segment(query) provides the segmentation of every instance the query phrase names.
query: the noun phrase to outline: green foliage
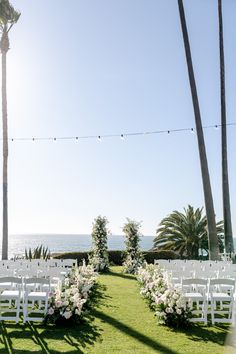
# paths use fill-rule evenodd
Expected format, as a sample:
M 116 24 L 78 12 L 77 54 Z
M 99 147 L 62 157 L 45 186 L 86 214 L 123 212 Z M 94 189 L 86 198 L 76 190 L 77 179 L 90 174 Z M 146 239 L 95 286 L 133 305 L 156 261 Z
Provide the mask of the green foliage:
M 228 325 L 214 326 L 194 325 L 187 329 L 179 330 L 172 330 L 164 326 L 157 326 L 156 318 L 140 295 L 136 280 L 132 275 L 128 276 L 123 274 L 121 267 L 112 267 L 110 275 L 99 275 L 99 294 L 95 294 L 98 305 L 92 304 L 92 310 L 79 326 L 57 327 L 50 325 L 44 327 L 41 323 L 31 322 L 27 325 L 21 321 L 17 324 L 8 322 L 2 323 L 0 349 L 1 354 L 11 353 L 18 354 L 48 353 L 53 354 L 65 353 L 70 354 L 86 353 L 93 354 L 129 354 L 181 354 L 195 354 L 221 354 L 228 349 L 234 350 L 233 346 L 224 347 L 226 336 L 234 331 Z
M 163 259 L 174 259 L 178 258 L 178 255 L 174 252 L 170 250 L 166 251 L 165 250 L 161 251 L 156 251 L 150 250 L 148 251 L 141 251 L 141 255 L 146 262 L 149 263 L 154 263 L 154 260 Z M 87 264 L 89 260 L 89 252 L 68 252 L 66 253 L 62 253 L 53 255 L 54 260 L 55 259 L 76 259 L 78 265 L 82 265 L 83 259 Z M 108 254 L 109 264 L 114 265 L 120 266 L 123 264 L 125 256 L 125 252 L 121 250 L 108 250 Z
M 168 250 L 161 250 L 159 251 L 150 251 L 144 252 L 142 253 L 144 258 L 147 263 L 154 263 L 155 260 L 162 259 L 170 260 L 177 259 L 178 257 L 178 256 L 174 251 Z
M 20 13 L 16 11 L 13 7 L 9 2 L 9 0 L 1 0 L 0 3 L 0 29 L 2 29 L 9 24 L 11 25 L 17 22 L 20 16 Z
M 157 236 L 154 240 L 154 249 L 159 250 L 171 250 L 177 253 L 182 257 L 186 257 L 190 259 L 199 259 L 199 249 L 208 253 L 207 217 L 203 213 L 203 208 L 194 210 L 194 208 L 190 205 L 186 208 L 184 208 L 184 213 L 177 211 L 173 211 L 172 213 L 162 220 L 156 232 Z M 221 221 L 217 223 L 217 233 L 219 241 L 220 252 L 223 252 L 223 244 L 221 239 L 223 234 L 223 222 Z
M 125 273 L 134 274 L 136 273 L 139 266 L 142 265 L 143 261 L 142 254 L 141 256 L 140 248 L 139 244 L 141 235 L 139 231 L 140 227 L 141 227 L 141 223 L 131 220 L 127 218 L 127 223 L 124 224 L 122 231 L 124 232 L 125 236 L 125 244 L 126 246 L 125 259 L 123 264 Z
M 40 245 L 33 249 L 29 248 L 28 251 L 26 248 L 25 251 L 25 259 L 31 260 L 32 259 L 42 259 L 46 260 L 50 259 L 51 254 L 48 248 L 49 247 L 45 247 L 42 245 Z
M 94 267 L 97 271 L 101 272 L 107 271 L 109 268 L 108 250 L 107 243 L 107 237 L 108 233 L 107 226 L 108 221 L 106 217 L 98 216 L 94 221 L 93 225 L 92 234 L 92 246 L 91 256 L 89 257 L 89 261 Z

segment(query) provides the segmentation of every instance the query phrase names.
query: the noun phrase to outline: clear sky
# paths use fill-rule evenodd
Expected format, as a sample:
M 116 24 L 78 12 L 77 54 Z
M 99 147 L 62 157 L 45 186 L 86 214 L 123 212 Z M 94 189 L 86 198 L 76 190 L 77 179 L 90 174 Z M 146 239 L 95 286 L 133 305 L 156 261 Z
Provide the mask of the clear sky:
M 36 137 L 116 134 L 144 131 L 194 127 L 194 119 L 177 4 L 177 0 L 32 0 L 12 0 L 12 4 L 23 14 L 10 33 L 11 50 L 8 55 L 8 93 L 9 137 Z M 122 140 L 118 138 L 103 139 L 100 143 L 96 140 L 44 142 L 9 142 L 9 233 L 90 233 L 93 219 L 100 214 L 108 217 L 110 230 L 114 234 L 121 234 L 121 229 L 126 217 L 142 222 L 142 234 L 153 235 L 160 220 L 173 210 L 181 210 L 189 204 L 200 208 L 204 203 L 196 134 L 177 133 L 132 137 Z M 213 125 L 220 122 L 219 66 L 217 0 L 184 0 L 201 109 L 203 125 Z M 236 0 L 224 0 L 223 5 L 225 44 L 227 118 L 229 122 L 236 122 Z M 204 130 L 217 220 L 222 219 L 220 130 L 212 129 Z M 228 128 L 228 153 L 233 229 L 236 234 L 236 149 L 235 142 L 236 126 Z

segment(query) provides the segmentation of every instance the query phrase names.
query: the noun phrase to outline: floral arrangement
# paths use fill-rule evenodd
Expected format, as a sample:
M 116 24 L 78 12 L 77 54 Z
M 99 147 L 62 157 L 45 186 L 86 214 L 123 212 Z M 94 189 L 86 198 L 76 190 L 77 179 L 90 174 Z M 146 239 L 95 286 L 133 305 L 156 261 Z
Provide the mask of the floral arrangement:
M 136 274 L 138 270 L 138 268 L 142 265 L 143 261 L 143 259 L 140 250 L 139 243 L 141 235 L 139 231 L 141 224 L 138 222 L 128 219 L 127 218 L 127 223 L 125 223 L 123 227 L 123 231 L 125 235 L 125 242 L 126 246 L 125 259 L 123 265 L 124 269 L 124 273 L 132 274 Z
M 47 314 L 45 318 L 45 323 L 52 323 L 57 324 L 71 321 L 76 323 L 80 322 L 80 321 L 88 308 L 88 301 L 97 278 L 97 274 L 94 269 L 91 265 L 86 265 L 84 262 L 82 266 L 73 268 L 70 272 L 65 278 L 63 282 L 57 287 L 55 291 L 49 294 L 49 301 Z
M 89 263 L 92 264 L 96 271 L 101 272 L 107 271 L 109 268 L 108 250 L 107 241 L 107 237 L 108 233 L 107 226 L 106 226 L 108 222 L 106 218 L 107 217 L 103 217 L 99 216 L 94 220 L 92 234 L 92 241 L 93 247 L 90 258 L 89 259 Z
M 183 296 L 181 289 L 176 287 L 171 283 L 170 278 L 167 272 L 163 271 L 159 266 L 150 265 L 146 265 L 139 268 L 137 278 L 141 285 L 141 290 L 140 292 L 147 300 L 151 309 L 155 311 L 155 315 L 157 316 L 157 320 L 159 324 L 163 324 L 172 327 L 185 327 L 189 324 L 189 320 L 192 316 L 190 309 L 187 307 L 186 302 Z

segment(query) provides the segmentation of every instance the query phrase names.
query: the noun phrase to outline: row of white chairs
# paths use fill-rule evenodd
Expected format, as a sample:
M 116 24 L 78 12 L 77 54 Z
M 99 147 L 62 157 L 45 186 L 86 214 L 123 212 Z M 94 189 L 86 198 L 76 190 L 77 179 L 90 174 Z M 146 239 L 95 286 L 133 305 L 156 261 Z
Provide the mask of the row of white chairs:
M 77 262 L 75 259 L 51 259 L 47 260 L 39 259 L 34 259 L 30 260 L 24 259 L 18 259 L 14 260 L 1 260 L 0 263 L 0 268 L 3 267 L 7 268 L 20 267 L 24 266 L 25 267 L 40 267 L 42 268 L 47 267 L 45 268 L 53 267 L 70 268 L 76 266 Z
M 14 321 L 18 323 L 20 317 L 20 313 L 23 312 L 23 322 L 30 321 L 42 321 L 46 312 L 47 314 L 49 293 L 51 290 L 51 284 L 49 279 L 45 278 L 31 278 L 9 277 L 1 277 L 0 280 L 0 320 L 7 320 Z
M 190 261 L 186 262 L 182 261 L 171 261 L 171 262 L 164 260 L 158 260 L 154 263 L 162 267 L 162 268 L 171 272 L 179 273 L 185 275 L 185 277 L 193 276 L 194 273 L 196 277 L 204 273 L 208 277 L 215 277 L 222 276 L 220 277 L 236 276 L 236 264 L 232 264 L 227 262 L 200 262 L 196 261 L 194 262 Z
M 207 324 L 207 317 L 209 313 L 211 317 L 211 321 L 213 325 L 218 322 L 230 323 L 234 325 L 236 324 L 235 293 L 235 279 L 214 279 L 192 278 L 187 279 L 183 279 L 182 282 L 181 287 L 187 304 L 191 309 L 194 316 L 190 321 L 197 322 L 204 322 L 204 324 Z
M 189 261 L 175 260 L 171 261 L 163 260 L 157 260 L 155 263 L 162 267 L 171 280 L 173 285 L 181 288 L 188 306 L 192 309 L 194 316 L 192 319 L 193 322 L 203 322 L 207 325 L 207 316 L 210 314 L 213 326 L 216 322 L 223 322 L 230 323 L 234 325 L 236 324 L 236 265 L 231 262 L 225 261 Z

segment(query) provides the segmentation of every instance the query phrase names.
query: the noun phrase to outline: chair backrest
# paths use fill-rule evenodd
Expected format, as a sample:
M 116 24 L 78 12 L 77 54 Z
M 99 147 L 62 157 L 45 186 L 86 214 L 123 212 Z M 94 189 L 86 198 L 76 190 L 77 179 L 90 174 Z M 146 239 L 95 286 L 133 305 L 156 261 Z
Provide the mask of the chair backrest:
M 5 277 L 0 277 L 0 282 L 1 290 L 5 289 L 6 290 L 16 289 L 21 289 L 22 287 L 22 278 L 18 277 L 10 276 L 3 276 Z
M 235 291 L 235 279 L 227 278 L 220 278 L 216 279 L 210 279 L 209 287 L 209 291 L 210 293 L 215 292 L 225 292 L 233 296 L 233 295 Z
M 186 278 L 182 280 L 182 284 L 185 285 L 208 285 L 208 279 L 200 278 Z
M 206 293 L 208 290 L 208 279 L 198 278 L 185 278 L 187 279 L 182 279 L 182 290 L 185 291 L 186 291 L 187 288 L 187 291 L 194 292 L 199 292 L 202 294 L 206 294 Z
M 44 278 L 40 278 L 32 277 L 34 278 L 30 278 L 24 279 L 24 290 L 27 297 L 27 294 L 33 291 L 34 292 L 44 292 L 49 293 L 51 289 L 51 284 L 49 279 Z
M 229 285 L 235 287 L 235 280 L 230 278 L 213 278 L 215 279 L 210 279 L 210 286 L 221 285 Z
M 74 259 L 61 259 L 61 260 L 60 264 L 58 261 L 59 265 L 60 265 L 64 267 L 72 267 L 76 265 L 77 261 Z
M 50 283 L 49 279 L 45 278 L 44 278 L 30 277 L 32 278 L 28 278 L 24 280 L 24 282 L 27 286 L 27 284 L 33 284 L 31 283 L 38 284 L 48 284 Z
M 13 283 L 18 284 L 22 283 L 22 278 L 10 276 L 3 276 L 5 277 L 0 277 L 0 283 Z

